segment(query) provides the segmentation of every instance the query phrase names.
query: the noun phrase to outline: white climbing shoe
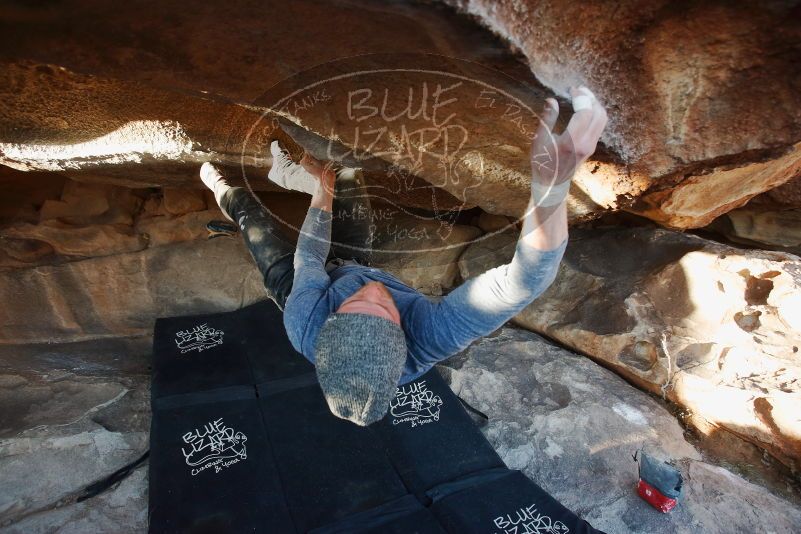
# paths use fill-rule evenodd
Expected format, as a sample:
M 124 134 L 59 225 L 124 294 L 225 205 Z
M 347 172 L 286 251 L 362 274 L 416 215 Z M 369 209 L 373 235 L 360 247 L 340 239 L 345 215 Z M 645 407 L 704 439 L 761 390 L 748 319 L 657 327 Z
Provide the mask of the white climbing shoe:
M 200 169 L 200 177 L 202 181 L 212 192 L 219 181 L 225 181 L 217 168 L 211 162 L 204 162 Z
M 277 141 L 273 141 L 270 147 L 273 160 L 273 164 L 268 174 L 268 178 L 274 183 L 285 189 L 288 189 L 309 194 L 313 194 L 317 188 L 318 180 L 307 171 L 300 165 L 292 161 L 287 152 L 282 149 Z
M 200 173 L 200 177 L 202 181 L 213 193 L 217 204 L 220 205 L 221 199 L 225 192 L 229 190 L 230 186 L 215 166 L 211 162 L 206 162 L 201 166 Z M 232 221 L 231 217 L 225 214 L 223 209 L 224 216 Z

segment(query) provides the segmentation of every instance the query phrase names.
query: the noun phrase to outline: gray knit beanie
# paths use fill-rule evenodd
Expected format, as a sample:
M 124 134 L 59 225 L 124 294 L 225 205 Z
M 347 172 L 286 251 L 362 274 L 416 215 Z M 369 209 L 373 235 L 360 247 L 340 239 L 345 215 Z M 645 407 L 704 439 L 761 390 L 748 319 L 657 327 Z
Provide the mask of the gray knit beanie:
M 405 363 L 407 350 L 403 331 L 399 325 L 385 318 L 359 313 L 332 313 L 326 320 L 319 334 L 316 344 L 316 371 L 321 388 L 333 414 L 362 426 L 368 425 L 383 418 L 395 393 Z

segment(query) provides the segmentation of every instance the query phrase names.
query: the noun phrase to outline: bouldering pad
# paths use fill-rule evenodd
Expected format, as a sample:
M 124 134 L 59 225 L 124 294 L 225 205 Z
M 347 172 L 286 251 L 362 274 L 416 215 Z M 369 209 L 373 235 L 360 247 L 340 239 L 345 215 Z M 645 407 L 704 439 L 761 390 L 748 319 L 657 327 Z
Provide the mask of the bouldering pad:
M 331 415 L 310 361 L 293 349 L 284 330 L 282 312 L 269 300 L 229 313 L 158 319 L 154 331 L 149 519 L 151 532 L 371 533 L 555 532 L 597 532 L 520 473 L 508 470 L 435 368 L 408 384 L 400 385 L 384 419 L 365 428 Z

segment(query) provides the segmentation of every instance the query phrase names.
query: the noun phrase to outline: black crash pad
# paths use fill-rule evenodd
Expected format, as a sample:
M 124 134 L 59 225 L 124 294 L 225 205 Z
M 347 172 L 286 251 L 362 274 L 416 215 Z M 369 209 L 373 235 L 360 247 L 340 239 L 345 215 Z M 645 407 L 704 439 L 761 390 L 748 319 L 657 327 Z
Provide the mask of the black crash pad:
M 332 416 L 321 390 L 316 384 L 272 393 L 268 384 L 258 386 L 259 402 L 283 485 L 287 503 L 300 532 L 305 532 L 359 512 L 365 511 L 400 498 L 408 493 L 385 453 L 381 441 L 366 428 Z
M 199 532 L 249 532 L 256 525 L 271 525 L 272 532 L 294 532 L 294 527 L 283 497 L 278 475 L 253 389 L 240 387 L 223 389 L 181 399 L 171 398 L 155 406 L 151 427 L 150 484 L 150 533 Z
M 436 370 L 412 382 L 399 386 L 385 418 L 368 428 L 380 436 L 397 471 L 410 491 L 426 502 L 425 493 L 436 486 L 467 474 L 504 466 L 503 462 L 483 435 L 478 430 L 459 400 Z
M 436 370 L 399 388 L 386 418 L 364 429 L 330 414 L 312 365 L 291 347 L 283 326 L 283 313 L 269 300 L 229 313 L 158 319 L 154 333 L 149 517 L 150 532 L 359 533 L 377 533 L 516 532 L 496 526 L 497 517 L 520 510 L 548 510 L 552 528 L 564 525 L 571 532 L 593 532 L 587 524 L 565 509 L 520 473 L 508 470 Z
M 310 534 L 442 534 L 446 533 L 430 510 L 423 507 L 413 495 L 406 495 L 400 499 L 352 516 L 318 529 L 311 530 Z
M 254 380 L 247 354 L 239 340 L 244 333 L 234 314 L 218 314 L 187 317 L 180 317 L 157 320 L 154 330 L 151 394 L 152 399 L 235 386 L 252 386 Z
M 464 534 L 483 534 L 487 533 L 508 534 L 538 533 L 559 534 L 588 534 L 600 532 L 571 512 L 519 471 L 501 470 L 489 470 L 441 486 L 429 494 L 434 499 L 431 509 L 446 531 Z

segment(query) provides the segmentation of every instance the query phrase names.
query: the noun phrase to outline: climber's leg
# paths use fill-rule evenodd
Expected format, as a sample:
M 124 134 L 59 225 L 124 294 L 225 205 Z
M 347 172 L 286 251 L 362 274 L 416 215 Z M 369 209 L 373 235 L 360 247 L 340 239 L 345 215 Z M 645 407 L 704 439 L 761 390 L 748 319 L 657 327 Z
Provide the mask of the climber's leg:
M 263 278 L 265 288 L 269 297 L 283 310 L 287 299 L 291 291 L 294 274 L 293 264 L 295 247 L 281 230 L 278 223 L 245 188 L 237 187 L 230 187 L 216 170 L 207 163 L 201 170 L 201 176 L 204 182 L 212 190 L 223 213 L 238 225 L 248 248 Z
M 342 168 L 337 171 L 337 176 L 332 210 L 333 214 L 331 245 L 328 258 L 352 259 L 367 266 L 370 261 L 371 233 L 371 207 L 361 169 Z M 318 181 L 301 165 L 294 162 L 286 151 L 280 147 L 278 141 L 272 141 L 271 148 L 273 163 L 267 179 L 283 188 L 313 194 Z

